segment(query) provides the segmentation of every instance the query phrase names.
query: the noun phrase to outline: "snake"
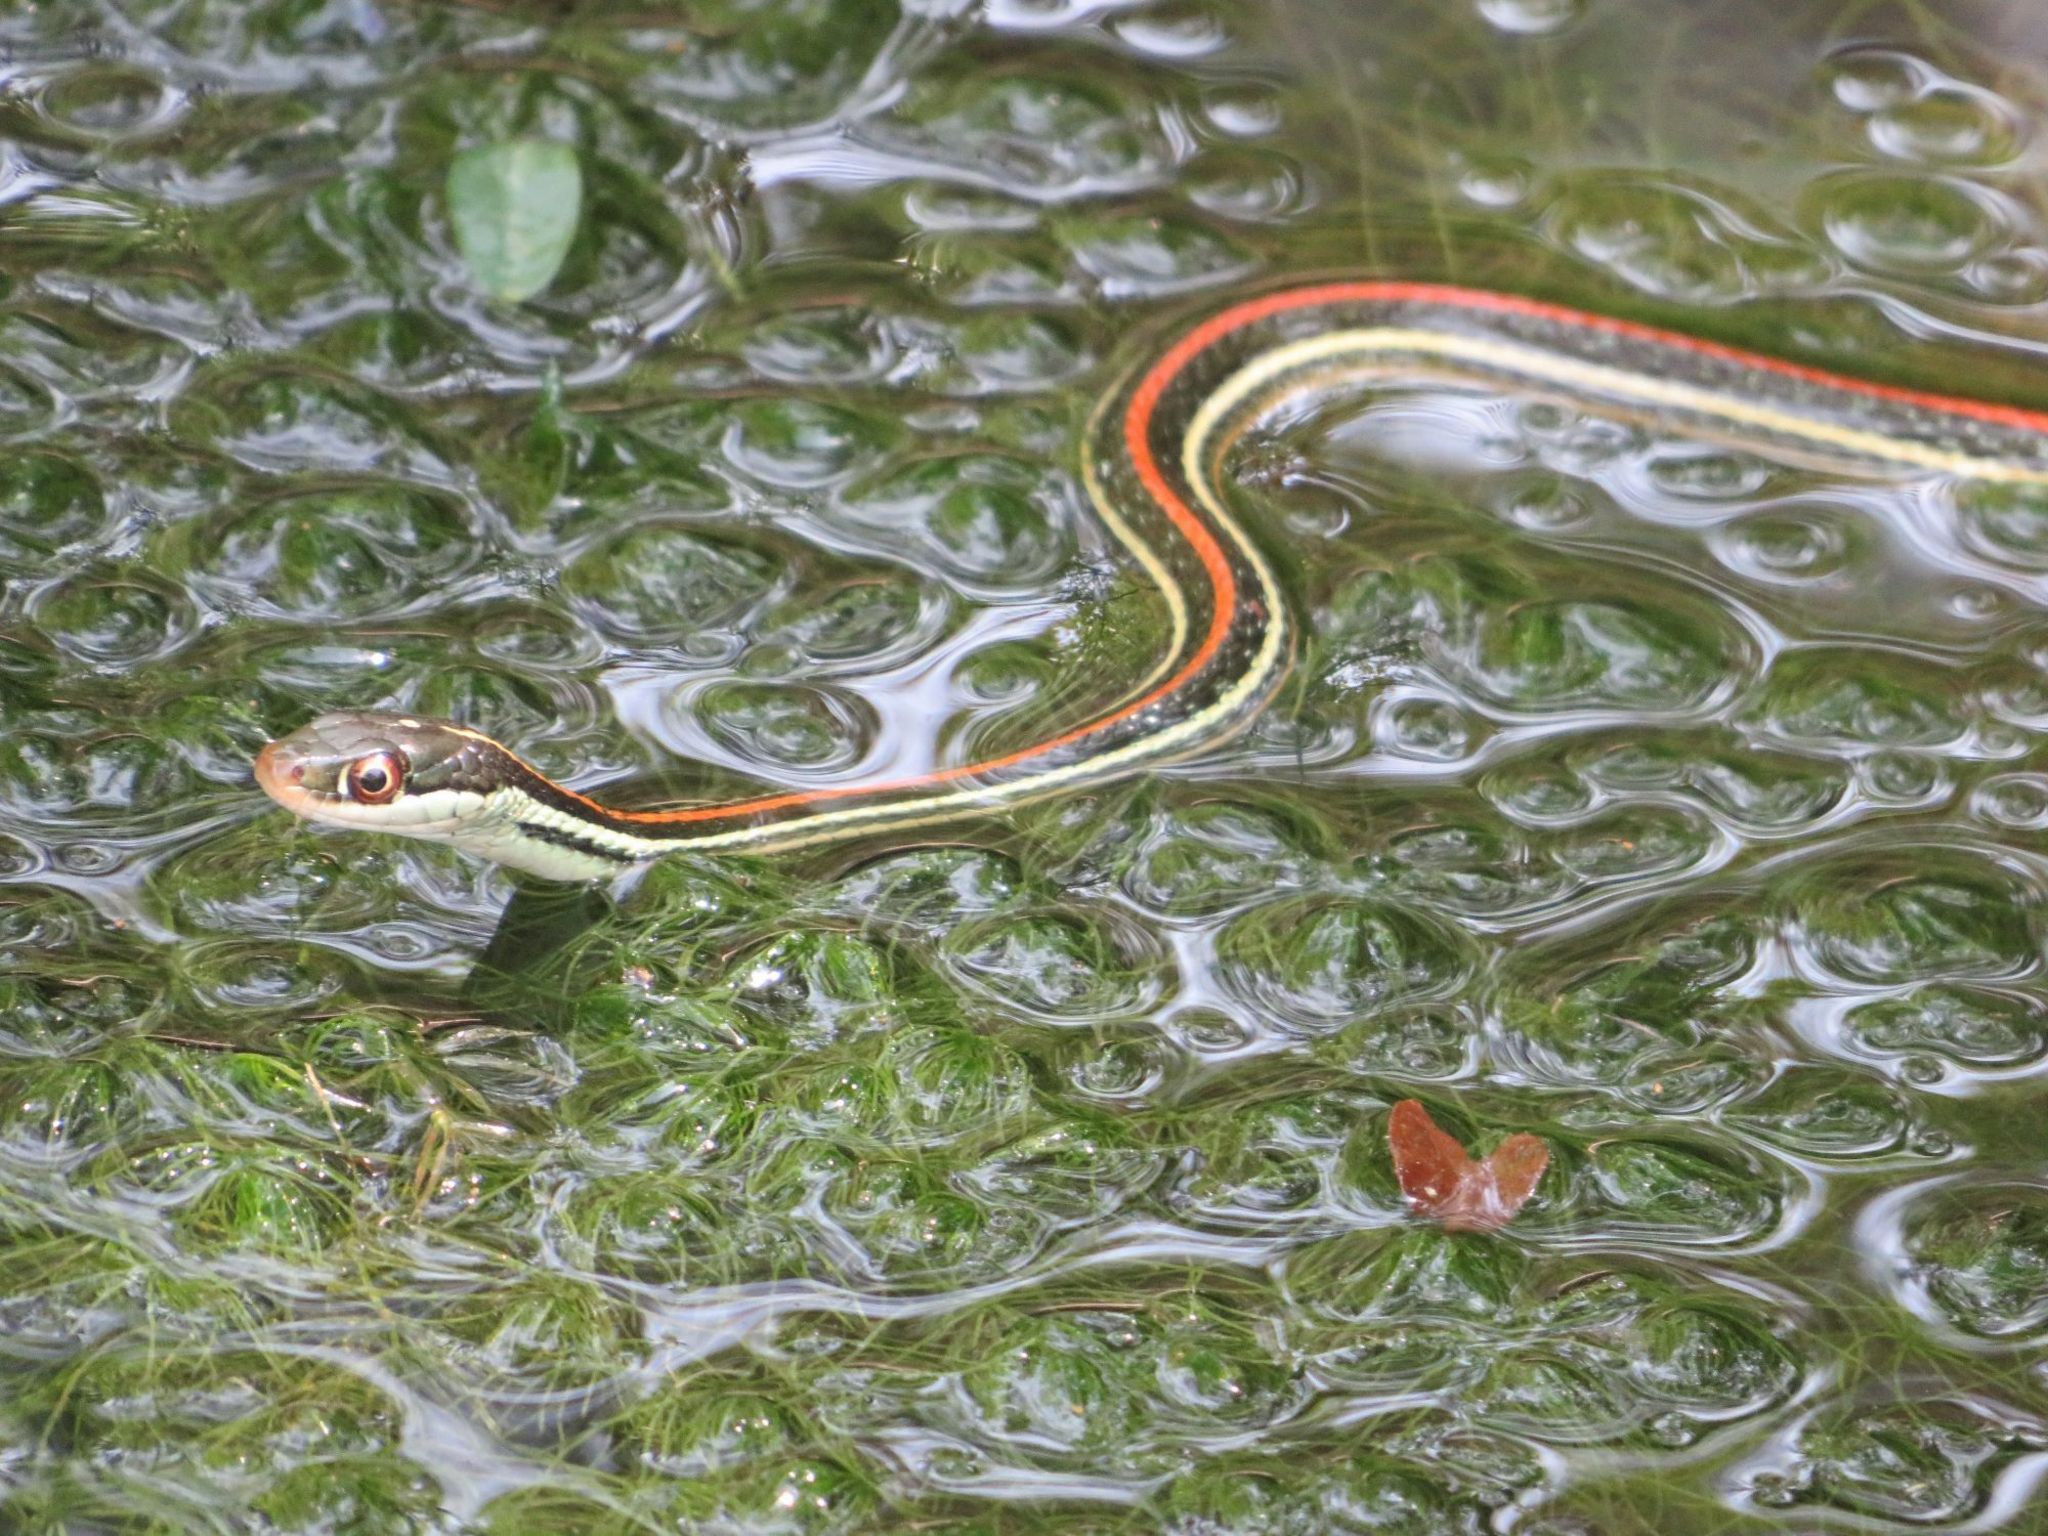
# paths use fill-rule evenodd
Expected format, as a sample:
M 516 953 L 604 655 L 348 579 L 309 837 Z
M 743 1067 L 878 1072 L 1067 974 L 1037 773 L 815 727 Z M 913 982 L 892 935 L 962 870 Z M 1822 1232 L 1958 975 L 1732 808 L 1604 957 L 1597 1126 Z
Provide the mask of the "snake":
M 1093 717 L 1061 725 L 1030 744 L 908 776 L 801 789 L 770 789 L 714 804 L 638 809 L 605 804 L 551 778 L 494 739 L 464 724 L 383 710 L 327 712 L 258 752 L 254 778 L 271 799 L 310 821 L 435 841 L 542 879 L 591 882 L 621 875 L 668 853 L 764 854 L 933 824 L 1096 786 L 1206 753 L 1248 727 L 1281 686 L 1297 647 L 1298 621 L 1275 564 L 1233 509 L 1228 471 L 1246 434 L 1358 383 L 1430 376 L 1553 396 L 1707 439 L 1856 466 L 1889 466 L 2000 484 L 2048 486 L 2048 412 L 1860 379 L 1685 333 L 1498 290 L 1419 281 L 1362 279 L 1311 283 L 1247 297 L 1196 320 L 1103 393 L 1084 431 L 1081 474 L 1094 512 L 1138 579 L 1158 593 L 1167 623 L 1150 671 Z

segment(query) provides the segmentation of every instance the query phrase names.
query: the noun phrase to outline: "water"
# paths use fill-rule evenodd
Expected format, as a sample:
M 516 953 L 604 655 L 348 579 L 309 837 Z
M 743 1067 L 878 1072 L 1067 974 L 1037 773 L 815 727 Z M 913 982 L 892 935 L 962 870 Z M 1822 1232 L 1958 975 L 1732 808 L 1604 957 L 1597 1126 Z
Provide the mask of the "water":
M 2048 502 L 1924 475 L 1836 472 L 1700 444 L 1542 399 L 1417 379 L 1327 400 L 1247 448 L 1238 502 L 1286 568 L 1310 640 L 1292 685 L 1251 736 L 1170 776 L 924 837 L 776 860 L 669 863 L 610 913 L 522 902 L 496 950 L 534 963 L 489 987 L 474 977 L 512 892 L 499 876 L 430 849 L 289 825 L 248 782 L 252 750 L 322 708 L 393 706 L 473 720 L 584 787 L 679 795 L 860 781 L 1017 740 L 1127 677 L 1154 637 L 1119 605 L 1073 457 L 1088 404 L 1178 319 L 1280 276 L 1352 270 L 1504 286 L 1888 379 L 2042 402 L 2044 30 L 2033 6 L 1384 0 L 1371 6 L 813 0 L 677 9 L 56 0 L 0 18 L 0 438 L 0 879 L 0 1526 L 28 1531 L 1515 1531 L 1563 1533 L 2031 1529 L 2048 1448 L 2048 1190 L 2041 1173 Z M 587 214 L 560 278 L 519 307 L 475 294 L 440 202 L 450 156 L 522 132 L 578 146 Z M 1388 1106 L 1413 1095 L 1470 1144 L 1533 1131 L 1553 1150 L 1538 1196 L 1505 1233 L 1447 1235 L 1404 1216 L 1385 1147 Z

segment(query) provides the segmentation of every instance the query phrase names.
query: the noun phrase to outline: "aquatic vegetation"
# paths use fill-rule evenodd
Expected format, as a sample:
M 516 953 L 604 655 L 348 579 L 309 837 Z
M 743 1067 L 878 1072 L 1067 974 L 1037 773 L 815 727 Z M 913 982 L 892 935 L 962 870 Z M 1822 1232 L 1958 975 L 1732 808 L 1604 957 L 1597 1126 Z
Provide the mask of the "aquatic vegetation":
M 542 139 L 514 139 L 464 150 L 450 162 L 446 187 L 448 211 L 457 244 L 480 290 L 509 303 L 527 299 L 543 290 L 559 270 L 577 231 L 582 205 L 582 172 L 573 147 Z
M 1521 291 L 1873 378 L 2037 405 L 2048 230 L 2038 205 L 2041 25 L 2028 3 L 1129 0 L 721 0 L 664 6 L 49 0 L 0 12 L 0 1004 L 0 1530 L 479 1532 L 1654 1533 L 2029 1528 L 2048 1461 L 2048 1221 L 2037 1102 L 2048 1049 L 2039 835 L 2048 827 L 2048 506 L 2034 490 L 1696 438 L 1686 424 L 1425 370 L 1325 387 L 1233 443 L 1222 480 L 1283 576 L 1302 633 L 1290 682 L 1255 726 L 1197 762 L 1016 813 L 769 860 L 676 858 L 625 891 L 550 895 L 433 847 L 310 831 L 273 812 L 247 778 L 255 747 L 329 708 L 382 707 L 466 718 L 584 791 L 648 804 L 913 771 L 1026 741 L 1149 674 L 1168 615 L 1110 556 L 1074 452 L 1095 400 L 1188 319 L 1273 280 L 1351 271 Z

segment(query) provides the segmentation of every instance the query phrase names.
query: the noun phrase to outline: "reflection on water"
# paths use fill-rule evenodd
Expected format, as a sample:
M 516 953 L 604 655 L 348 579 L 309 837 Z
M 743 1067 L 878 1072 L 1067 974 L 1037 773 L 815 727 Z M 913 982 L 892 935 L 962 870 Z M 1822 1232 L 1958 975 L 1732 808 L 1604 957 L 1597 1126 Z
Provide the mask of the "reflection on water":
M 2021 0 L 1927 8 L 1503 0 L 1362 7 L 999 0 L 980 8 L 844 0 L 648 9 L 52 3 L 0 19 L 0 439 L 0 1498 L 23 1529 L 521 1530 L 1801 1531 L 1821 1522 L 2017 1529 L 2048 1458 L 2048 1195 L 2040 1173 L 2048 502 L 2026 491 L 1730 449 L 1560 400 L 1419 375 L 1330 392 L 1244 443 L 1231 479 L 1294 589 L 1309 640 L 1292 683 L 1255 731 L 1203 763 L 1015 817 L 790 859 L 663 864 L 615 905 L 537 896 L 434 849 L 288 826 L 247 780 L 253 747 L 325 707 L 398 707 L 473 720 L 580 785 L 690 798 L 915 771 L 1014 741 L 1144 669 L 1154 617 L 1119 584 L 1074 472 L 1088 404 L 1176 320 L 1260 280 L 1341 269 L 1501 285 L 1920 385 L 2040 401 L 2042 101 Z M 577 146 L 586 218 L 556 283 L 518 307 L 472 290 L 441 203 L 450 156 L 518 133 Z M 1407 1218 L 1386 1149 L 1389 1106 L 1413 1096 L 1465 1146 L 1535 1131 L 1552 1157 L 1533 1202 L 1502 1234 L 1447 1234 Z

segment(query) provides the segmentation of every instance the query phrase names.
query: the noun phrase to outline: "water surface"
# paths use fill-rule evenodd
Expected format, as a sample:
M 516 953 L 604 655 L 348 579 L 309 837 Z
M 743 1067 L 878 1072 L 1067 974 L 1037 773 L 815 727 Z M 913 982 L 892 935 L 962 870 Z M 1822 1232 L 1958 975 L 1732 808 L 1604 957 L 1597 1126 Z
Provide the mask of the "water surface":
M 476 975 L 513 887 L 435 849 L 300 828 L 254 792 L 251 752 L 325 707 L 459 715 L 586 787 L 646 797 L 855 782 L 1012 743 L 1130 677 L 1150 643 L 1078 491 L 1076 444 L 1093 398 L 1187 316 L 1286 276 L 1354 272 L 1502 286 L 1917 386 L 2044 402 L 2043 24 L 2032 1 L 1657 5 L 1645 0 L 596 4 L 51 0 L 0 17 L 0 880 L 0 1525 L 30 1531 L 1780 1532 L 2028 1528 L 2048 1449 L 2048 1191 L 2041 1160 L 2048 759 L 2048 500 L 1921 474 L 1835 471 L 1701 443 L 1547 399 L 1416 378 L 1328 399 L 1247 445 L 1238 506 L 1285 565 L 1309 639 L 1292 684 L 1255 732 L 1197 765 L 998 821 L 771 861 L 671 861 L 610 914 L 546 911 L 495 957 L 574 934 L 553 960 L 480 990 Z M 456 248 L 442 189 L 454 154 L 518 134 L 575 145 L 587 193 L 582 228 L 554 285 L 523 305 L 481 298 Z M 1477 1146 L 1531 1130 L 1554 1151 L 1538 1196 L 1506 1233 L 1446 1235 L 1405 1215 L 1386 1154 L 1386 1111 L 1408 1096 Z

